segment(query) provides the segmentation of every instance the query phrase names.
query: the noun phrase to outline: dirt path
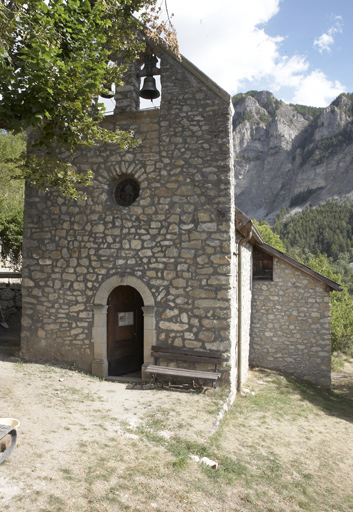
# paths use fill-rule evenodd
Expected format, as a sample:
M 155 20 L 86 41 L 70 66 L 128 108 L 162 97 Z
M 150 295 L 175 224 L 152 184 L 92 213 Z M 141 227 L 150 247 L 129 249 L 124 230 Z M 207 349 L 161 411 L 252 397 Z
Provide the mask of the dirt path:
M 164 435 L 173 435 L 176 426 L 179 433 L 194 441 L 200 441 L 212 432 L 222 401 L 222 396 L 212 397 L 202 393 L 169 391 L 111 382 L 102 381 L 74 371 L 51 366 L 0 361 L 0 416 L 17 418 L 20 422 L 17 445 L 11 455 L 0 467 L 0 509 L 6 506 L 8 512 L 20 510 L 34 512 L 31 496 L 38 495 L 45 490 L 46 494 L 58 494 L 64 498 L 67 492 L 67 481 L 63 480 L 63 467 L 69 471 L 74 461 L 80 461 L 82 446 L 90 445 L 93 458 L 99 455 L 94 449 L 104 440 L 108 443 L 126 436 L 133 438 L 134 434 L 129 434 L 129 430 L 134 428 L 162 415 L 164 420 L 168 414 L 168 426 Z M 20 509 L 16 501 L 15 496 L 21 497 Z
M 216 394 L 154 389 L 103 381 L 71 370 L 37 364 L 0 360 L 0 417 L 16 417 L 21 423 L 16 447 L 6 461 L 0 465 L 0 510 L 11 512 L 197 512 L 208 510 L 214 512 L 296 512 L 300 511 L 347 512 L 353 509 L 351 486 L 353 467 L 352 437 L 353 361 L 349 362 L 334 375 L 335 392 L 330 394 L 269 371 L 252 371 L 243 391 L 213 437 L 226 396 L 223 390 L 216 390 Z M 214 458 L 220 465 L 220 471 L 215 471 L 190 460 L 190 454 Z

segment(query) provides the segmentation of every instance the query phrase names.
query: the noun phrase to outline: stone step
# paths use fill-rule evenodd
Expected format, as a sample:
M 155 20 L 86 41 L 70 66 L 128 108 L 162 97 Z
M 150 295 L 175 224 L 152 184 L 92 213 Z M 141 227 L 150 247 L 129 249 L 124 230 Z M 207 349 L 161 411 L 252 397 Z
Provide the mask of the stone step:
M 19 357 L 20 355 L 20 350 L 21 348 L 19 343 L 14 343 L 14 341 L 12 340 L 1 340 L 0 345 L 0 355 L 8 356 L 12 356 Z

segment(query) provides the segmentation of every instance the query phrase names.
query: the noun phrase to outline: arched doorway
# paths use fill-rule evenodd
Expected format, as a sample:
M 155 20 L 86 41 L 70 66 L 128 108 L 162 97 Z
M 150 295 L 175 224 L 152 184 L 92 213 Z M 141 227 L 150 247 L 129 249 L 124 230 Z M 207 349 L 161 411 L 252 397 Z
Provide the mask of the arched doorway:
M 139 292 L 131 286 L 122 285 L 115 288 L 110 294 L 108 298 L 107 325 L 107 344 L 108 376 L 117 376 L 140 371 L 143 363 L 143 300 Z
M 145 283 L 134 276 L 125 275 L 114 275 L 103 281 L 96 292 L 93 303 L 93 315 L 92 338 L 93 350 L 92 371 L 92 375 L 96 376 L 103 379 L 108 377 L 107 338 L 107 321 L 108 299 L 113 290 L 120 286 L 130 286 L 139 292 L 143 300 L 143 339 L 144 351 L 143 364 L 152 363 L 151 348 L 156 342 L 155 315 L 155 305 L 153 295 Z

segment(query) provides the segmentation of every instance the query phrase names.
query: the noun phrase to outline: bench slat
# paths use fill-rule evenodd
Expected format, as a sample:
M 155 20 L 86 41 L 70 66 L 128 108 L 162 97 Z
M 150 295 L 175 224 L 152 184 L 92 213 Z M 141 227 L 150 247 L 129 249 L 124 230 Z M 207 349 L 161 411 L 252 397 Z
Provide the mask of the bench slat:
M 158 352 L 152 351 L 151 353 L 152 357 L 163 359 L 177 360 L 190 362 L 209 363 L 213 364 L 213 365 L 221 362 L 221 360 L 217 358 L 217 359 L 206 357 L 194 356 L 181 354 L 177 354 Z
M 217 371 L 217 364 L 222 364 L 223 353 L 218 351 L 189 349 L 181 347 L 161 346 L 153 345 L 151 353 L 155 360 L 155 364 L 147 366 L 145 371 L 151 375 L 151 380 L 153 376 L 162 375 L 172 377 L 179 377 L 206 380 L 212 380 L 212 389 L 213 389 L 217 380 L 221 377 L 221 373 Z M 214 365 L 214 370 L 202 370 L 188 369 L 176 367 L 161 366 L 156 363 L 161 359 L 199 363 L 205 363 Z
M 219 377 L 220 379 L 221 374 L 217 372 L 212 372 L 192 370 L 176 368 L 166 367 L 154 365 L 150 365 L 144 370 L 148 373 L 165 375 L 185 377 L 212 380 L 216 381 Z
M 157 352 L 169 353 L 174 354 L 182 354 L 194 356 L 206 357 L 218 359 L 222 359 L 223 353 L 221 352 L 209 350 L 204 350 L 190 349 L 179 347 L 166 347 L 153 345 L 152 347 L 152 351 Z

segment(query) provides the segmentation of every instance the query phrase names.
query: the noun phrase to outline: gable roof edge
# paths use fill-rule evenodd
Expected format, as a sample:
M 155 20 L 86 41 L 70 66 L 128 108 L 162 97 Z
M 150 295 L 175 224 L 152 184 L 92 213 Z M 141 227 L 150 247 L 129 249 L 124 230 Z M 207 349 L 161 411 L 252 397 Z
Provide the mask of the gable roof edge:
M 183 56 L 181 56 L 182 59 L 181 64 L 190 72 L 197 78 L 201 81 L 209 88 L 214 92 L 222 99 L 228 103 L 232 103 L 232 99 L 231 95 L 222 88 L 189 60 Z
M 267 244 L 263 243 L 256 243 L 255 245 L 260 249 L 267 253 L 292 266 L 298 270 L 323 283 L 333 291 L 343 291 L 339 284 L 326 277 L 307 266 L 292 258 L 286 255 L 280 251 Z
M 185 57 L 180 54 L 181 60 L 178 60 L 173 52 L 166 47 L 166 46 L 162 44 L 158 45 L 158 44 L 148 39 L 148 45 L 152 47 L 153 49 L 157 49 L 166 53 L 172 58 L 180 64 L 192 74 L 202 82 L 222 99 L 228 103 L 232 104 L 232 96 L 222 88 L 195 65 Z
M 235 217 L 236 229 L 244 236 L 251 235 L 250 239 L 250 243 L 267 253 L 275 257 L 292 266 L 298 270 L 308 275 L 314 279 L 325 284 L 332 291 L 343 291 L 339 284 L 335 282 L 296 260 L 286 255 L 280 251 L 265 243 L 256 227 L 250 218 L 239 209 L 240 208 L 235 207 Z
M 251 235 L 249 241 L 250 243 L 263 242 L 263 240 L 257 228 L 249 217 L 243 213 L 240 209 L 235 206 L 235 222 L 236 230 L 240 233 L 245 237 Z

